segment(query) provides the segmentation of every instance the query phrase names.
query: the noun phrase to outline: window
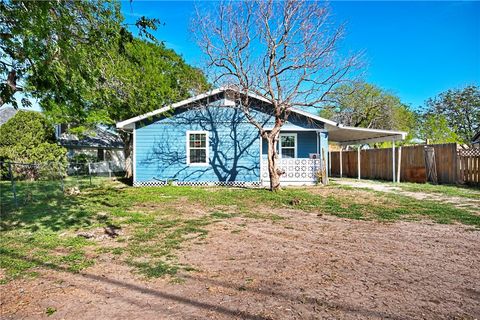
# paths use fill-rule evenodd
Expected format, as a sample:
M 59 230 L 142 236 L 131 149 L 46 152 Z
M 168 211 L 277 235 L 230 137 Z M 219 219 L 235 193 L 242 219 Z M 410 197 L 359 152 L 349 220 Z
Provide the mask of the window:
M 98 149 L 97 152 L 97 161 L 104 161 L 104 149 Z
M 205 131 L 188 131 L 187 134 L 187 164 L 194 165 L 208 165 L 208 133 Z
M 296 158 L 297 156 L 297 151 L 296 144 L 297 136 L 294 132 L 294 134 L 280 134 L 280 154 L 281 158 Z

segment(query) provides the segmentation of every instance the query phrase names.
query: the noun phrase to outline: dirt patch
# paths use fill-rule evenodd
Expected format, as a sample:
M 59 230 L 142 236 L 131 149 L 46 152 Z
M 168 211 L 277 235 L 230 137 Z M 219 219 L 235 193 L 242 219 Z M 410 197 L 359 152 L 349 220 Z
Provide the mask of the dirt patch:
M 190 242 L 178 255 L 180 262 L 190 266 L 196 271 L 182 272 L 175 284 L 168 278 L 148 281 L 138 276 L 113 256 L 103 255 L 96 265 L 77 275 L 59 270 L 41 270 L 42 276 L 34 280 L 17 280 L 2 286 L 1 312 L 4 319 L 41 319 L 47 317 L 46 310 L 53 307 L 56 311 L 48 319 L 89 319 L 100 318 L 123 319 L 327 319 L 425 319 L 480 318 L 480 274 L 477 269 L 480 262 L 480 231 L 467 231 L 463 226 L 404 222 L 388 223 L 349 220 L 291 210 L 275 210 L 275 214 L 289 218 L 279 221 L 235 217 L 210 225 L 209 237 L 201 242 Z

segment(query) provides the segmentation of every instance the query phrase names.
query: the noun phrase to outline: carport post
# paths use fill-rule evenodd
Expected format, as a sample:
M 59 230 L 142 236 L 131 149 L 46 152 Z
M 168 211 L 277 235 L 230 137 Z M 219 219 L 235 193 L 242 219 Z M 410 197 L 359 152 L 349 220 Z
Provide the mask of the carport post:
M 401 154 L 402 148 L 401 145 L 398 149 L 398 157 L 397 174 L 397 183 L 400 183 L 401 164 Z
M 331 176 L 331 150 L 329 146 L 328 157 L 328 176 Z
M 357 158 L 358 162 L 357 160 L 358 176 L 358 180 L 362 179 L 361 178 L 361 167 L 360 169 L 361 164 L 360 160 L 361 156 L 360 149 L 361 149 L 361 145 L 358 145 L 357 152 Z
M 392 171 L 393 183 L 397 182 L 396 181 L 396 169 L 395 152 L 395 140 L 392 140 Z
M 343 167 L 342 152 L 343 146 L 341 146 L 340 149 L 339 157 L 340 161 L 339 159 L 340 165 L 340 178 L 342 178 L 343 172 Z

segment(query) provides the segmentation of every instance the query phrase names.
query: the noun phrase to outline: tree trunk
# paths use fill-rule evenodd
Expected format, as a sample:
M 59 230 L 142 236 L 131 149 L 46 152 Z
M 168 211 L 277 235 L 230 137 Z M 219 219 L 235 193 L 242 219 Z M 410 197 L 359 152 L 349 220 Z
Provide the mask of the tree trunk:
M 278 134 L 270 134 L 266 137 L 268 148 L 268 166 L 270 181 L 270 191 L 277 191 L 281 190 L 280 181 L 280 177 L 284 172 L 277 167 L 278 163 L 278 155 L 277 151 L 275 147 L 278 140 Z
M 125 178 L 130 179 L 133 177 L 133 162 L 132 158 L 133 142 L 133 136 L 131 133 L 127 132 L 121 132 L 120 134 L 122 139 L 124 143 L 125 168 Z

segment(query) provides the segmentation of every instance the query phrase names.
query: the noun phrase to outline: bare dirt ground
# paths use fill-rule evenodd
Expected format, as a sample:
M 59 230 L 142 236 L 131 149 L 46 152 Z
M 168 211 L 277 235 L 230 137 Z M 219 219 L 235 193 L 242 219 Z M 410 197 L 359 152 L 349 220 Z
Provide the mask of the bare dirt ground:
M 103 255 L 101 261 L 77 275 L 59 270 L 43 270 L 41 276 L 33 280 L 16 280 L 2 286 L 1 319 L 233 319 L 480 319 L 480 233 L 459 225 L 446 225 L 404 222 L 389 223 L 349 220 L 291 210 L 275 211 L 288 219 L 274 222 L 236 217 L 209 226 L 210 232 L 205 240 L 192 240 L 178 254 L 180 261 L 196 269 L 179 275 L 181 283 L 173 283 L 168 279 L 145 280 L 131 273 L 127 267 L 110 255 Z M 49 307 L 56 311 L 49 317 L 45 312 Z
M 480 214 L 480 199 L 476 199 L 460 197 L 450 196 L 436 193 L 414 192 L 402 190 L 401 188 L 383 184 L 366 181 L 357 181 L 346 179 L 335 179 L 336 184 L 348 186 L 356 188 L 370 189 L 376 191 L 391 193 L 395 193 L 413 198 L 419 200 L 428 200 L 451 204 L 456 207 L 478 214 Z

